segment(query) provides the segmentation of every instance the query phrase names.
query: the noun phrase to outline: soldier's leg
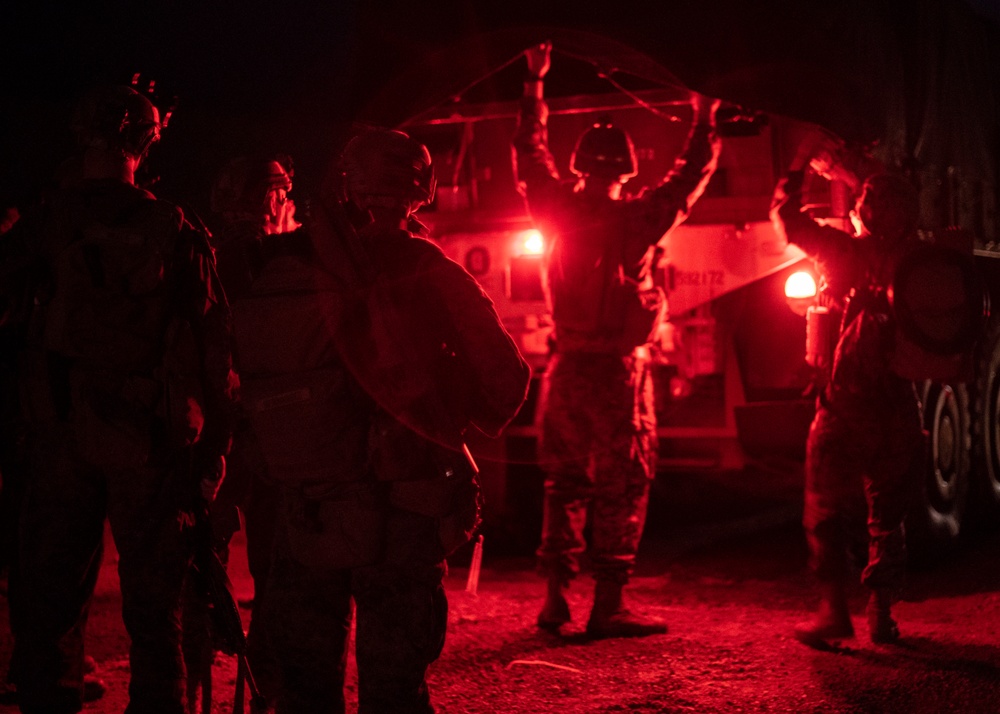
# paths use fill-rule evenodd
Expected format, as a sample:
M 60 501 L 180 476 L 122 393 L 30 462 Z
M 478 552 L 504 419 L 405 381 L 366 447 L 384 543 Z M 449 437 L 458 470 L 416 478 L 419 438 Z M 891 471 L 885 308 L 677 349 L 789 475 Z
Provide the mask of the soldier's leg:
M 281 685 L 275 704 L 278 714 L 297 714 L 301 712 L 340 714 L 345 710 L 343 684 L 352 614 L 349 571 L 310 567 L 298 561 L 289 547 L 284 531 L 282 512 L 279 516 L 267 591 L 268 595 L 257 610 L 258 624 L 272 647 L 279 670 Z
M 862 575 L 862 583 L 871 590 L 867 613 L 870 635 L 874 642 L 893 642 L 899 638 L 899 630 L 891 615 L 891 604 L 898 598 L 903 586 L 906 560 L 905 537 L 903 523 L 927 464 L 927 442 L 920 424 L 918 407 L 915 400 L 899 407 L 884 427 L 884 443 L 865 482 L 868 511 L 869 556 L 867 565 Z
M 540 427 L 539 459 L 545 472 L 542 536 L 537 552 L 538 570 L 547 580 L 547 598 L 537 621 L 541 628 L 556 630 L 570 619 L 569 609 L 563 593 L 570 580 L 579 572 L 579 557 L 586 549 L 584 533 L 593 484 L 590 464 L 593 458 L 589 409 L 585 406 L 593 397 L 583 378 L 574 370 L 572 362 L 561 356 L 555 359 L 544 379 L 539 405 Z
M 386 556 L 380 564 L 354 569 L 352 576 L 352 586 L 357 608 L 356 650 L 359 681 L 359 714 L 423 714 L 433 711 L 425 676 L 428 666 L 439 657 L 444 644 L 447 616 L 447 601 L 442 583 L 445 568 L 438 539 L 436 519 L 393 509 L 387 518 Z
M 15 636 L 16 683 L 22 712 L 78 712 L 83 699 L 83 647 L 88 608 L 100 567 L 105 509 L 104 483 L 99 474 L 82 466 L 71 455 L 64 429 L 55 428 L 36 434 L 32 445 L 31 476 L 27 485 L 20 517 L 19 546 L 20 582 L 16 592 L 18 620 Z
M 252 482 L 245 512 L 246 544 L 248 565 L 254 584 L 254 597 L 248 634 L 248 661 L 259 688 L 266 697 L 270 697 L 280 689 L 280 678 L 279 667 L 264 630 L 258 623 L 258 615 L 266 603 L 268 578 L 274 545 L 275 530 L 281 501 L 281 488 L 256 478 Z
M 813 620 L 795 627 L 795 637 L 805 644 L 816 647 L 827 647 L 827 641 L 853 636 L 853 627 L 848 609 L 847 588 L 854 574 L 851 556 L 851 525 L 864 510 L 862 474 L 867 467 L 870 453 L 869 445 L 842 420 L 821 405 L 810 429 L 807 445 L 803 522 L 810 553 L 810 565 L 819 583 L 821 598 L 820 606 Z
M 118 571 L 121 585 L 123 622 L 130 637 L 130 702 L 126 712 L 183 712 L 185 674 L 181 651 L 180 593 L 192 554 L 193 499 L 196 486 L 188 473 L 161 457 L 154 456 L 149 465 L 140 468 L 115 471 L 109 474 L 108 515 L 119 556 Z
M 650 485 L 655 475 L 656 445 L 656 425 L 651 374 L 642 363 L 634 365 L 629 358 L 624 365 L 624 371 L 609 375 L 608 390 L 602 405 L 604 421 L 595 428 L 597 451 L 594 472 L 594 489 L 591 509 L 592 531 L 591 555 L 596 583 L 595 600 L 587 628 L 589 634 L 596 637 L 640 636 L 666 632 L 666 625 L 657 618 L 646 617 L 630 612 L 623 602 L 622 591 L 632 572 L 645 523 Z

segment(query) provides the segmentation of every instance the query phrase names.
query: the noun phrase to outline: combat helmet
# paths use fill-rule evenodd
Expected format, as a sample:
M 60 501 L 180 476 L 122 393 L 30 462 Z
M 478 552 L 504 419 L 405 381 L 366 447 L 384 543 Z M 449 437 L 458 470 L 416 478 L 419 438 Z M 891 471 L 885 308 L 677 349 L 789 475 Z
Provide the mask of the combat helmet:
M 633 143 L 625 131 L 613 125 L 610 116 L 604 115 L 581 135 L 571 157 L 570 167 L 572 172 L 581 177 L 594 175 L 605 177 L 616 177 L 623 183 L 637 174 L 637 162 Z
M 161 125 L 159 113 L 151 101 L 132 88 L 122 85 L 101 86 L 86 94 L 73 111 L 70 126 L 77 143 L 82 149 L 97 148 L 120 152 L 135 159 L 143 160 L 150 147 L 160 138 Z
M 340 169 L 344 192 L 347 198 L 362 208 L 400 208 L 410 213 L 433 201 L 436 185 L 431 156 L 427 148 L 403 132 L 378 128 L 366 130 L 349 141 L 341 154 Z
M 919 199 L 916 188 L 904 177 L 895 173 L 879 172 L 867 178 L 855 208 L 855 214 L 865 230 L 877 239 L 893 239 L 906 238 L 914 232 L 917 226 L 919 211 Z
M 264 158 L 243 156 L 230 160 L 217 175 L 212 187 L 211 196 L 211 207 L 214 212 L 222 214 L 247 214 L 257 216 L 268 210 L 272 197 L 276 197 L 279 203 L 284 201 L 287 195 L 292 189 L 292 177 L 294 173 L 290 157 L 280 155 Z

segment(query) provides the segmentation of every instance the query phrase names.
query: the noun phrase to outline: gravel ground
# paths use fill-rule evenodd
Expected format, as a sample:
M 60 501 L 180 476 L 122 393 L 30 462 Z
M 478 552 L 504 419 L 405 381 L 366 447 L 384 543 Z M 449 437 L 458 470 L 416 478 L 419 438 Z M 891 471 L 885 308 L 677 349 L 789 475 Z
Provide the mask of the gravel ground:
M 763 511 L 755 507 L 741 517 L 713 522 L 685 511 L 682 500 L 663 519 L 651 523 L 641 556 L 641 566 L 628 591 L 632 604 L 664 618 L 671 628 L 666 635 L 630 640 L 588 641 L 583 633 L 593 581 L 584 576 L 573 583 L 569 598 L 575 619 L 560 637 L 541 632 L 533 625 L 544 589 L 526 555 L 492 554 L 488 540 L 478 594 L 466 593 L 468 550 L 457 553 L 446 581 L 450 602 L 449 634 L 444 653 L 429 674 L 434 703 L 442 713 L 712 712 L 1000 712 L 1000 535 L 984 536 L 933 569 L 912 572 L 905 600 L 895 608 L 904 636 L 898 646 L 873 646 L 867 639 L 863 614 L 864 594 L 859 588 L 851 599 L 858 636 L 835 651 L 819 652 L 803 647 L 790 636 L 793 625 L 810 615 L 817 598 L 806 566 L 803 536 L 787 506 Z M 113 549 L 108 549 L 87 634 L 88 649 L 109 689 L 104 699 L 85 708 L 89 712 L 121 712 L 126 702 L 127 642 L 120 620 Z M 219 655 L 214 668 L 215 712 L 231 712 L 235 665 L 231 658 Z M 241 535 L 236 535 L 231 572 L 240 598 L 252 595 Z M 6 662 L 10 649 L 5 600 L 1 598 L 0 662 Z M 348 710 L 356 707 L 354 660 L 349 663 Z M 12 706 L 0 706 L 0 713 L 17 711 Z M 746 504 L 736 489 L 734 500 Z

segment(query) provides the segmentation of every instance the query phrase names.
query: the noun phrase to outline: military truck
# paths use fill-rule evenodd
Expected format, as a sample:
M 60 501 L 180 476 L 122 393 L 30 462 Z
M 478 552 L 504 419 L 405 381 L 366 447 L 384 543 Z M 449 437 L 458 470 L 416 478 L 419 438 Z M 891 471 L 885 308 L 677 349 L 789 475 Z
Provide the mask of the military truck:
M 993 299 L 1000 299 L 1000 251 L 996 224 L 998 132 L 996 28 L 959 3 L 935 2 L 868 4 L 859 1 L 838 4 L 837 11 L 776 2 L 794 11 L 771 26 L 733 12 L 724 18 L 688 7 L 670 20 L 689 26 L 692 40 L 666 43 L 651 55 L 607 37 L 567 30 L 510 31 L 453 48 L 434 62 L 442 78 L 436 97 L 423 97 L 398 125 L 428 145 L 434 155 L 440 184 L 434 206 L 423 216 L 446 252 L 480 280 L 539 377 L 545 369 L 552 323 L 542 295 L 539 269 L 545 238 L 533 226 L 514 183 L 510 149 L 524 69 L 518 53 L 534 41 L 553 41 L 553 65 L 546 84 L 550 146 L 560 172 L 569 178 L 569 157 L 578 134 L 606 114 L 632 136 L 640 171 L 624 188 L 627 195 L 658 183 L 681 150 L 690 123 L 689 88 L 723 99 L 720 126 L 724 144 L 718 172 L 687 220 L 659 245 L 657 280 L 667 293 L 671 319 L 651 348 L 657 365 L 662 468 L 729 468 L 753 459 L 773 465 L 800 462 L 813 407 L 809 388 L 814 375 L 805 358 L 807 293 L 795 292 L 815 274 L 811 262 L 777 236 L 767 216 L 775 184 L 817 135 L 844 146 L 865 147 L 885 165 L 908 171 L 921 187 L 921 238 L 940 241 L 946 227 L 960 227 Z M 1000 514 L 1000 318 L 992 317 L 981 335 L 966 382 L 927 381 L 918 385 L 931 446 L 921 500 L 910 519 L 910 537 L 924 550 L 954 543 L 976 517 L 981 525 Z M 510 472 L 532 464 L 533 398 L 492 458 L 509 477 L 492 480 L 494 517 L 523 506 L 510 498 Z M 843 183 L 812 176 L 810 202 L 814 217 L 845 226 L 853 198 Z M 740 31 L 741 27 L 771 27 L 752 45 Z

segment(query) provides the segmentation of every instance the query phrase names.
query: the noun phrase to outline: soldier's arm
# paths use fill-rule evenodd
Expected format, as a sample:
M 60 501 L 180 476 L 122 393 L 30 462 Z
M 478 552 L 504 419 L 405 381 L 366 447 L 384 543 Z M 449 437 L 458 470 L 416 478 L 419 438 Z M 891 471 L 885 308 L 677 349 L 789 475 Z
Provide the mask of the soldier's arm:
M 854 239 L 846 233 L 833 227 L 820 225 L 809 214 L 803 205 L 804 171 L 791 171 L 775 188 L 770 211 L 771 220 L 778 235 L 801 248 L 807 255 L 815 261 L 820 272 L 824 276 L 834 295 L 843 295 L 852 284 L 860 267 Z
M 517 127 L 512 143 L 513 147 L 514 171 L 519 190 L 527 199 L 529 207 L 534 211 L 544 208 L 544 204 L 553 199 L 561 181 L 548 145 L 547 125 L 548 107 L 543 98 L 544 90 L 544 77 L 548 70 L 548 57 L 552 47 L 546 43 L 527 50 L 529 73 L 524 84 L 524 93 L 521 101 Z
M 635 226 L 641 231 L 650 244 L 657 242 L 666 233 L 685 219 L 696 202 L 702 195 L 717 167 L 722 144 L 716 132 L 715 115 L 719 102 L 694 93 L 692 101 L 694 120 L 683 150 L 668 173 L 656 188 L 643 194 L 639 201 L 634 202 L 640 222 L 646 225 Z
M 492 302 L 475 279 L 458 264 L 441 255 L 435 259 L 431 272 L 431 282 L 447 312 L 456 343 L 452 346 L 461 361 L 462 370 L 470 378 L 469 421 L 488 436 L 497 436 L 514 417 L 525 400 L 532 371 L 504 326 Z
M 216 272 L 214 257 L 206 236 L 186 224 L 178 255 L 182 270 L 179 298 L 182 302 L 182 312 L 190 324 L 198 345 L 204 398 L 204 424 L 199 448 L 206 459 L 228 454 L 237 415 L 238 379 L 233 369 L 231 316 L 227 300 Z

